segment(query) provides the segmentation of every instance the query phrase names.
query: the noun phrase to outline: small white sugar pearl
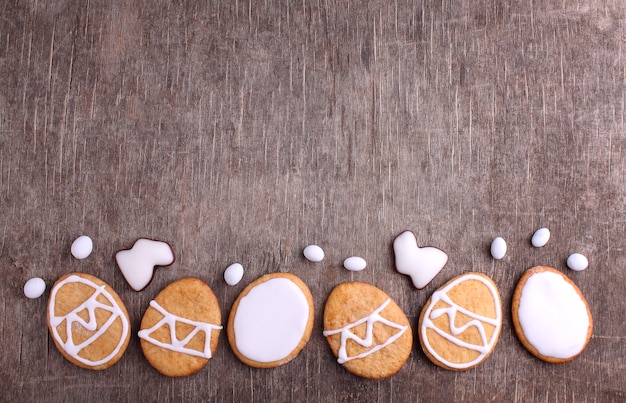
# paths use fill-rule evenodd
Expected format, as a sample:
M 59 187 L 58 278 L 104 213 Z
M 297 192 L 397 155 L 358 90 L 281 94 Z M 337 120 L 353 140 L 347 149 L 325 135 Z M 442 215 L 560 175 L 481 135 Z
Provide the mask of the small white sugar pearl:
M 46 289 L 46 285 L 43 279 L 38 277 L 29 279 L 24 286 L 24 292 L 25 296 L 31 299 L 36 299 L 43 295 Z
M 93 249 L 93 243 L 90 237 L 86 236 L 87 235 L 83 235 L 75 239 L 71 246 L 71 254 L 77 259 L 81 260 L 87 258 L 91 253 Z
M 589 263 L 587 258 L 583 255 L 579 253 L 574 253 L 569 256 L 567 260 L 567 266 L 571 269 L 576 271 L 580 271 L 585 270 L 588 266 Z
M 324 259 L 325 255 L 324 251 L 323 250 L 320 246 L 316 245 L 308 245 L 308 246 L 304 248 L 303 253 L 304 257 L 308 260 L 312 262 L 320 262 Z
M 499 260 L 503 258 L 506 254 L 507 249 L 507 245 L 505 241 L 502 237 L 497 237 L 492 241 L 490 251 L 493 258 Z
M 550 238 L 550 232 L 548 228 L 539 228 L 533 235 L 531 239 L 531 242 L 533 246 L 537 248 L 542 247 L 547 244 L 547 243 Z
M 243 266 L 239 263 L 233 263 L 227 267 L 224 273 L 224 278 L 227 284 L 232 286 L 238 284 L 241 280 L 243 276 L 244 272 Z
M 348 270 L 353 271 L 359 271 L 364 270 L 367 264 L 364 258 L 362 258 L 357 256 L 351 256 L 353 257 L 346 258 L 343 263 L 344 267 Z

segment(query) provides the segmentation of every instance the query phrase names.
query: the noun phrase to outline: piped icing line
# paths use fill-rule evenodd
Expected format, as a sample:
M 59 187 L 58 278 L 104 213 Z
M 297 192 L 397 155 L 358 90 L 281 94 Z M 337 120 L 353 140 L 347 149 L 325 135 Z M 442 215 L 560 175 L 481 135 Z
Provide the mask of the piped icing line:
M 409 326 L 403 326 L 388 320 L 379 314 L 392 300 L 388 299 L 369 315 L 345 326 L 339 329 L 331 330 L 324 330 L 322 334 L 326 337 L 340 333 L 341 335 L 341 343 L 338 352 L 338 363 L 342 364 L 353 359 L 363 358 L 384 348 L 399 338 L 406 330 Z M 346 348 L 347 340 L 352 340 L 364 347 L 371 347 L 373 342 L 373 325 L 378 322 L 399 330 L 399 331 L 390 337 L 382 344 L 377 345 L 370 350 L 354 356 L 348 357 Z M 361 338 L 352 333 L 349 329 L 366 322 L 366 333 L 365 338 Z
M 429 318 L 436 319 L 445 314 L 448 314 L 450 330 L 454 336 L 459 335 L 472 326 L 476 328 L 481 337 L 482 345 L 475 345 L 458 340 L 458 342 L 463 344 L 467 348 L 473 349 L 485 354 L 488 350 L 485 346 L 489 344 L 483 324 L 485 322 L 495 327 L 499 326 L 497 320 L 476 314 L 464 308 L 457 305 L 451 300 L 447 294 L 438 291 L 433 294 L 433 298 L 446 303 L 451 307 L 433 309 Z M 474 318 L 458 328 L 455 324 L 456 319 L 456 314 L 459 312 L 472 318 Z M 435 327 L 432 329 L 450 341 L 457 340 L 457 339 Z
M 169 312 L 159 305 L 156 301 L 152 300 L 149 305 L 163 315 L 163 318 L 150 328 L 138 331 L 138 337 L 162 348 L 181 353 L 208 359 L 212 357 L 210 345 L 211 339 L 211 330 L 219 330 L 224 327 L 204 322 L 190 320 L 176 315 Z M 198 332 L 205 332 L 205 343 L 203 352 L 185 347 Z M 151 335 L 155 330 L 167 324 L 169 330 L 171 343 L 165 343 L 155 339 Z M 186 337 L 181 340 L 177 338 L 175 332 L 176 326 L 176 322 L 181 322 L 195 327 Z
M 88 366 L 95 367 L 104 364 L 117 355 L 125 341 L 129 330 L 129 324 L 123 312 L 111 294 L 105 289 L 106 285 L 98 285 L 88 279 L 75 275 L 71 275 L 56 284 L 51 293 L 50 300 L 49 319 L 53 336 L 58 343 L 71 357 Z M 59 289 L 64 285 L 70 283 L 79 283 L 87 285 L 94 289 L 94 293 L 80 305 L 64 316 L 55 316 L 56 295 Z M 80 351 L 90 345 L 109 329 L 108 328 L 119 318 L 123 326 L 119 342 L 116 347 L 108 356 L 95 362 L 79 356 Z M 95 333 L 78 345 L 74 343 L 72 329 L 75 323 L 90 331 Z M 98 329 L 97 319 L 95 315 L 95 309 L 102 309 L 112 313 L 107 321 Z M 65 325 L 67 338 L 64 343 L 58 332 L 57 328 L 63 321 L 67 321 Z M 100 295 L 104 296 L 112 305 L 102 304 L 96 299 Z M 88 321 L 82 318 L 77 314 L 85 310 L 88 314 Z
M 499 294 L 493 284 L 481 276 L 474 274 L 466 274 L 454 280 L 441 290 L 435 292 L 429 305 L 423 317 L 421 329 L 421 337 L 424 345 L 430 354 L 443 364 L 451 368 L 462 369 L 471 367 L 481 362 L 492 349 L 497 339 L 502 323 L 500 300 Z M 469 280 L 475 280 L 480 282 L 488 288 L 493 298 L 496 314 L 496 318 L 490 318 L 479 315 L 459 306 L 452 301 L 446 293 L 460 283 Z M 444 338 L 458 346 L 479 352 L 479 356 L 471 362 L 459 364 L 448 361 L 439 355 L 430 344 L 426 333 L 427 329 L 431 329 Z M 481 335 L 483 346 L 468 343 L 453 337 L 462 333 L 473 325 Z M 450 329 L 453 335 L 448 334 L 434 325 L 431 319 L 436 319 L 444 314 L 448 314 Z M 474 319 L 460 327 L 455 327 L 454 322 L 458 312 L 468 316 Z M 496 327 L 488 341 L 483 322 Z M 446 302 L 451 307 L 432 309 L 438 301 Z

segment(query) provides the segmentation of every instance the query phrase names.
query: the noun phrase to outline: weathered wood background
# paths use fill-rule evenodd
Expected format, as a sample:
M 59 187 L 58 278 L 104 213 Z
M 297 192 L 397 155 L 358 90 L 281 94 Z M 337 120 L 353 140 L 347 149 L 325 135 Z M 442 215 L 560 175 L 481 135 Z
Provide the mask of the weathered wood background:
M 622 1 L 446 1 L 229 1 L 202 2 L 6 1 L 0 2 L 0 246 L 3 280 L 0 289 L 0 401 L 109 401 L 624 401 L 626 360 L 625 173 L 626 7 Z M 96 274 L 114 287 L 128 306 L 134 332 L 150 299 L 172 281 L 189 275 L 201 278 L 216 291 L 225 319 L 235 298 L 247 283 L 268 272 L 289 271 L 303 278 L 315 298 L 316 328 L 305 350 L 289 364 L 269 371 L 249 368 L 235 358 L 223 332 L 215 358 L 199 374 L 179 380 L 162 377 L 145 361 L 135 336 L 120 363 L 100 373 L 77 368 L 62 358 L 46 332 L 47 293 L 37 301 L 24 298 L 23 285 L 28 278 L 41 275 L 49 285 L 69 270 Z M 478 368 L 454 374 L 429 363 L 416 340 L 411 358 L 400 372 L 387 380 L 369 381 L 352 376 L 336 363 L 322 335 L 321 320 L 325 298 L 335 285 L 349 280 L 369 281 L 386 291 L 399 303 L 415 326 L 423 304 L 435 289 L 453 276 L 473 269 L 490 275 L 499 286 L 507 313 L 513 289 L 522 273 L 534 264 L 552 265 L 571 277 L 589 300 L 595 323 L 594 335 L 586 351 L 570 364 L 548 365 L 530 356 L 517 340 L 508 313 L 496 352 Z M 142 293 L 131 291 L 114 263 L 114 252 L 131 246 L 138 236 L 170 241 L 178 258 L 171 268 L 159 270 L 152 284 Z M 435 245 L 449 253 L 449 264 L 425 290 L 418 291 L 393 268 L 392 239 L 405 228 L 415 231 L 421 244 Z M 92 236 L 96 249 L 82 262 L 70 257 L 69 244 L 80 234 Z M 246 266 L 244 280 L 234 288 L 223 283 L 223 270 L 235 260 Z M 300 252 L 309 242 L 321 244 L 328 254 L 322 264 L 307 263 Z M 580 273 L 566 269 L 565 258 L 576 250 L 590 257 L 590 268 Z M 487 249 L 495 235 L 507 239 L 510 252 L 503 261 L 493 261 Z M 533 249 L 528 239 L 539 226 L 549 226 L 553 235 L 546 248 Z M 340 268 L 343 258 L 360 254 L 369 262 L 366 270 L 355 274 Z

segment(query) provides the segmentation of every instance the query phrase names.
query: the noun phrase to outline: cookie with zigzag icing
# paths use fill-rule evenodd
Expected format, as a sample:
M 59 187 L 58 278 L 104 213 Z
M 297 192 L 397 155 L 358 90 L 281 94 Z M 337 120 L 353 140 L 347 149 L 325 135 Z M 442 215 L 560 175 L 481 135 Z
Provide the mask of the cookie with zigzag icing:
M 120 359 L 126 350 L 130 339 L 130 325 L 129 316 L 123 302 L 114 290 L 106 283 L 97 277 L 83 273 L 69 273 L 59 278 L 51 289 L 48 306 L 48 325 L 50 333 L 55 344 L 64 357 L 74 364 L 83 368 L 95 370 L 100 370 L 110 367 Z
M 370 284 L 359 282 L 341 283 L 334 288 L 326 301 L 324 315 L 324 335 L 339 364 L 353 374 L 370 379 L 382 379 L 393 375 L 400 370 L 410 355 L 413 337 L 409 322 L 403 311 L 385 292 Z
M 181 377 L 190 375 L 199 371 L 205 366 L 212 357 L 217 348 L 221 325 L 221 312 L 216 296 L 208 285 L 196 278 L 183 278 L 168 285 L 151 301 L 143 316 L 138 334 L 144 356 L 153 367 L 162 374 L 171 377 Z
M 502 326 L 502 310 L 500 297 L 496 284 L 487 276 L 481 273 L 469 272 L 454 278 L 435 291 L 422 310 L 419 321 L 419 335 L 421 345 L 427 357 L 438 366 L 451 370 L 466 370 L 477 366 L 489 357 L 497 343 Z

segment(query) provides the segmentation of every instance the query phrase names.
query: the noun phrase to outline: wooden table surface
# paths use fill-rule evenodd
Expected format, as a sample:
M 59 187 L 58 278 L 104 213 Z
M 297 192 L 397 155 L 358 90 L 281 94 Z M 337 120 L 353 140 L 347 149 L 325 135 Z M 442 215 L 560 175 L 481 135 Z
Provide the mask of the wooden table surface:
M 505 2 L 399 1 L 229 1 L 199 2 L 7 1 L 0 3 L 0 260 L 4 279 L 0 288 L 0 401 L 38 401 L 625 401 L 626 393 L 625 147 L 626 63 L 626 8 L 621 1 Z M 392 295 L 416 329 L 419 313 L 430 294 L 450 278 L 468 270 L 489 274 L 499 286 L 505 314 L 501 337 L 492 356 L 477 368 L 463 372 L 444 371 L 428 361 L 416 338 L 410 358 L 397 375 L 379 382 L 357 378 L 337 364 L 321 332 L 325 298 L 336 284 L 354 280 L 372 283 Z M 292 272 L 308 283 L 315 301 L 315 325 L 309 344 L 292 362 L 274 369 L 252 369 L 235 358 L 223 331 L 215 356 L 201 372 L 187 378 L 171 379 L 158 374 L 143 357 L 135 331 L 149 302 L 166 284 L 190 275 L 206 281 L 217 295 L 224 319 L 244 286 L 265 273 Z M 30 277 L 43 277 L 49 289 L 58 277 L 73 270 L 100 276 L 117 291 L 129 310 L 134 335 L 121 361 L 105 371 L 81 370 L 58 353 L 45 327 L 48 292 L 34 301 L 24 297 L 23 285 Z M 532 357 L 521 345 L 513 331 L 510 310 L 512 293 L 523 271 L 537 264 L 552 266 L 569 276 L 587 297 L 595 323 L 593 337 L 584 353 L 569 364 L 551 365 Z M 137 293 L 127 285 L 113 259 L 116 251 L 130 247 L 139 236 L 170 241 L 178 258 L 172 267 L 158 270 L 148 289 Z M 424 290 L 416 290 L 407 277 L 395 272 L 391 242 L 405 229 L 414 230 L 421 245 L 434 245 L 449 253 L 448 265 Z M 71 241 L 84 233 L 94 240 L 93 254 L 81 262 L 70 255 Z M 222 278 L 225 267 L 239 261 L 246 269 L 242 283 L 229 287 Z M 302 249 L 313 242 L 326 250 L 326 260 L 316 265 L 303 259 Z M 568 269 L 564 260 L 575 251 L 589 257 L 589 269 L 578 273 Z M 535 229 L 548 226 L 553 235 L 546 247 L 535 249 L 528 243 Z M 498 262 L 489 255 L 490 241 L 498 235 L 508 242 L 507 256 Z M 362 255 L 369 263 L 362 273 L 342 269 L 344 257 Z

